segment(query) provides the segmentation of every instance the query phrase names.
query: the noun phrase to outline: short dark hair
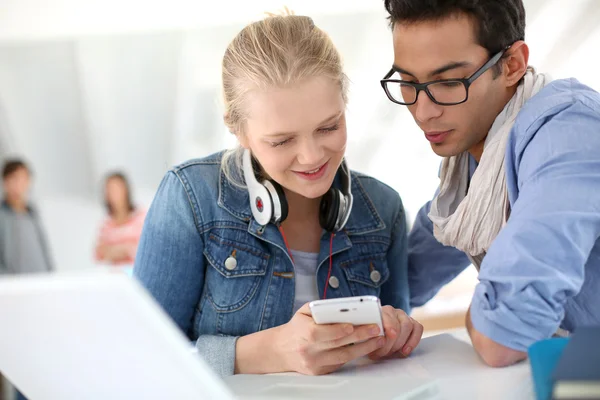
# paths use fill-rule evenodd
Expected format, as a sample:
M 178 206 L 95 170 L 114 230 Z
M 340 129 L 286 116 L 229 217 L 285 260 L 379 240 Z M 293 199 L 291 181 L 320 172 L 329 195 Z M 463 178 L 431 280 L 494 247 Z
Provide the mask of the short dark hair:
M 5 179 L 9 176 L 13 174 L 15 172 L 20 169 L 24 169 L 29 173 L 30 171 L 26 163 L 23 161 L 19 159 L 13 159 L 5 162 L 2 171 L 2 178 Z
M 480 45 L 487 49 L 490 56 L 502 50 L 518 40 L 524 40 L 526 23 L 524 6 L 522 0 L 384 0 L 385 7 L 389 15 L 390 26 L 393 28 L 396 23 L 408 22 L 409 23 L 444 19 L 453 15 L 462 13 L 473 17 L 476 22 L 476 30 L 475 35 Z
M 107 175 L 105 179 L 105 184 L 112 179 L 118 179 L 122 181 L 125 187 L 127 195 L 127 203 L 129 212 L 133 212 L 136 208 L 132 201 L 131 192 L 129 182 L 124 173 L 120 172 L 114 172 Z M 115 210 L 106 197 L 106 192 L 105 194 L 105 205 L 107 209 L 108 214 L 112 216 Z

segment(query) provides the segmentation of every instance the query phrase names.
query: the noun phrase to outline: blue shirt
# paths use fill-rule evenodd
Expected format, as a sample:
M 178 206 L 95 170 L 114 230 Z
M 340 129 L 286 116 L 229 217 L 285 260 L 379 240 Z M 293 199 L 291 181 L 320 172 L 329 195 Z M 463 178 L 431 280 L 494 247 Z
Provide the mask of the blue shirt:
M 252 216 L 247 191 L 231 184 L 220 169 L 221 154 L 190 161 L 174 168 L 166 174 L 147 214 L 133 272 L 185 334 L 192 340 L 208 362 L 221 375 L 233 374 L 236 338 L 287 323 L 293 315 L 295 292 L 295 269 L 280 232 L 275 225 L 260 226 Z M 398 193 L 373 178 L 352 172 L 353 208 L 346 225 L 333 239 L 332 276 L 335 283 L 328 286 L 327 298 L 367 295 L 379 296 L 383 305 L 389 305 L 410 312 L 407 270 L 407 228 L 404 210 Z M 323 295 L 329 268 L 330 234 L 323 232 L 315 275 L 319 296 Z M 339 187 L 339 176 L 334 184 Z
M 554 81 L 526 103 L 519 114 L 511 131 L 505 155 L 506 178 L 511 211 L 508 222 L 492 244 L 482 264 L 471 307 L 471 318 L 475 329 L 496 342 L 515 350 L 524 351 L 534 342 L 551 336 L 560 327 L 572 332 L 577 326 L 600 324 L 600 94 L 572 79 Z M 409 277 L 412 307 L 422 305 L 470 264 L 465 254 L 455 248 L 443 246 L 433 236 L 431 222 L 428 217 L 430 202 L 419 211 L 409 238 Z M 471 174 L 477 166 L 472 162 Z

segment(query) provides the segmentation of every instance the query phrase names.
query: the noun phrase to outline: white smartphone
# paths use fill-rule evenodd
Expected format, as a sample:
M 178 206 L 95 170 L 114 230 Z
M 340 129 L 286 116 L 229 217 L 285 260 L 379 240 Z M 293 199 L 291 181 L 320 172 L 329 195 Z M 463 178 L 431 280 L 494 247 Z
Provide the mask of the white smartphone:
M 381 307 L 379 298 L 375 296 L 357 296 L 352 297 L 318 300 L 310 302 L 309 305 L 313 319 L 316 324 L 323 324 L 346 323 L 354 325 L 364 325 L 375 324 L 379 326 L 380 330 L 380 336 L 384 336 L 383 330 L 382 315 Z

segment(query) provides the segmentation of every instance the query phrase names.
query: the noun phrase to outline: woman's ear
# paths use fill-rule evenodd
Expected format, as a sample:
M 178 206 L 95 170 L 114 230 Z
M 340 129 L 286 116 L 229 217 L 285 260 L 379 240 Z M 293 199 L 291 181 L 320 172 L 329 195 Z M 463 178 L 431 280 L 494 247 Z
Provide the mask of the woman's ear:
M 238 140 L 238 141 L 243 148 L 249 148 L 249 145 L 247 137 L 233 122 L 231 119 L 229 114 L 225 114 L 223 118 L 225 124 L 231 133 L 235 135 Z
M 248 140 L 246 135 L 242 134 L 236 134 L 236 136 L 240 144 L 240 146 L 244 148 L 245 149 L 249 149 L 249 145 Z
M 529 50 L 527 44 L 523 41 L 517 41 L 508 49 L 504 57 L 504 66 L 503 71 L 505 80 L 507 86 L 513 86 L 518 83 L 525 74 L 527 70 L 528 66 Z
M 223 121 L 225 125 L 231 133 L 237 136 L 237 135 L 234 128 L 233 123 L 229 114 L 224 114 L 223 117 Z
M 234 132 L 234 134 L 236 137 L 241 147 L 245 149 L 250 149 L 248 137 L 242 132 L 237 131 L 239 132 Z

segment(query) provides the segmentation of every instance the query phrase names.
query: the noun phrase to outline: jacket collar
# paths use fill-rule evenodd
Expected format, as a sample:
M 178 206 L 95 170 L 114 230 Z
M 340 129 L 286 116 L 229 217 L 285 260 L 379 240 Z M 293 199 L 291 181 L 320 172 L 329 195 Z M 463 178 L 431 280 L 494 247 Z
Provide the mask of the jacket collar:
M 349 218 L 343 230 L 346 234 L 364 234 L 385 229 L 385 224 L 377 212 L 373 203 L 355 173 L 351 173 L 352 185 L 352 193 L 354 198 L 353 207 Z M 258 225 L 252 215 L 249 203 L 249 195 L 246 189 L 240 188 L 232 184 L 221 170 L 219 182 L 219 192 L 218 205 L 235 217 L 243 221 L 251 221 L 251 225 Z M 339 172 L 334 181 L 334 187 L 341 188 Z

